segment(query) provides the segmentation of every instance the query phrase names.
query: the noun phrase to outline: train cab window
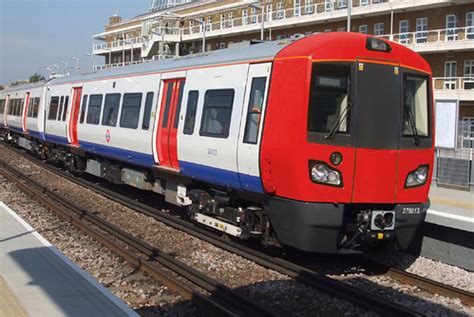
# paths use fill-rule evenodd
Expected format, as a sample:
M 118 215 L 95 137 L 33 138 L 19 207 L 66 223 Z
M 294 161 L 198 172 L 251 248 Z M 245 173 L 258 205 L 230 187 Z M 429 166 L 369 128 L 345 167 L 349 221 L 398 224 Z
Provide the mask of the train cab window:
M 229 134 L 234 95 L 234 89 L 221 89 L 219 90 L 209 90 L 205 93 L 203 110 L 200 131 L 200 135 L 219 138 L 227 138 Z
M 66 96 L 65 99 L 64 108 L 62 116 L 62 121 L 65 121 L 66 119 L 68 109 L 69 101 L 69 96 Z
M 59 102 L 59 97 L 51 97 L 50 103 L 49 107 L 48 120 L 56 120 L 58 110 Z
M 119 109 L 120 104 L 121 94 L 115 93 L 117 94 L 107 94 L 105 97 L 105 101 L 103 113 L 102 118 L 102 125 L 115 127 L 117 123 L 118 119 Z
M 324 64 L 314 63 L 313 70 L 310 97 L 308 116 L 308 131 L 311 140 L 311 133 L 324 133 L 326 136 L 340 134 L 349 134 L 350 130 L 350 89 L 351 69 L 350 65 L 336 64 Z
M 81 124 L 84 123 L 85 117 L 86 112 L 87 108 L 88 95 L 84 95 L 83 100 L 82 98 L 82 103 L 80 117 L 80 122 Z
M 142 125 L 142 129 L 144 130 L 148 130 L 149 129 L 151 114 L 152 107 L 154 94 L 153 92 L 148 92 L 146 96 L 145 107 L 143 115 Z
M 61 96 L 60 103 L 59 107 L 57 120 L 60 121 L 61 119 L 61 118 L 63 111 L 64 100 L 64 96 Z
M 244 137 L 243 142 L 245 143 L 256 144 L 258 139 L 259 126 L 261 118 L 261 114 L 263 105 L 265 91 L 266 81 L 266 77 L 261 77 L 257 78 L 253 78 L 252 81 L 246 121 Z
M 194 129 L 196 116 L 197 107 L 198 103 L 199 93 L 198 91 L 189 91 L 186 112 L 184 127 L 183 132 L 184 134 L 191 135 L 194 133 Z
M 37 118 L 38 116 L 40 102 L 40 98 L 39 97 L 35 97 L 37 98 L 34 98 L 33 105 L 32 116 L 33 118 Z
M 124 94 L 121 114 L 120 121 L 120 127 L 135 129 L 138 127 L 139 116 L 140 112 L 142 97 L 142 93 L 127 93 L 129 94 Z
M 88 107 L 87 118 L 86 120 L 87 124 L 91 124 L 98 125 L 100 121 L 100 116 L 101 112 L 103 95 L 101 94 L 98 94 L 94 95 L 90 95 L 90 98 Z
M 429 137 L 429 117 L 428 86 L 426 78 L 416 76 L 404 75 L 404 105 L 403 110 L 403 136 L 412 137 L 410 136 Z

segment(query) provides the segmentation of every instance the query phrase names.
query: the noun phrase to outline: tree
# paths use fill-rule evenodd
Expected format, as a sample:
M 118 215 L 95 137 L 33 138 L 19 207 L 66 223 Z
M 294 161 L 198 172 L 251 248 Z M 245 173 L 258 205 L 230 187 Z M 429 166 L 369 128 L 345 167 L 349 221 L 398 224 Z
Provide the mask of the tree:
M 0 85 L 0 91 L 3 90 L 4 90 L 4 86 L 2 85 Z
M 44 76 L 40 75 L 42 74 L 35 73 L 34 74 L 30 76 L 29 81 L 31 83 L 40 81 L 45 80 Z

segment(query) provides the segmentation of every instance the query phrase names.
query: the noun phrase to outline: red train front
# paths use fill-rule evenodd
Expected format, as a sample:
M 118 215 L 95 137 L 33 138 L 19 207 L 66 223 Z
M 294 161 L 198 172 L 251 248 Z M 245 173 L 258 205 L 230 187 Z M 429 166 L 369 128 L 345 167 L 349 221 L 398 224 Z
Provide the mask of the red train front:
M 299 249 L 315 252 L 341 252 L 345 250 L 362 250 L 376 246 L 392 247 L 401 251 L 409 246 L 419 225 L 424 219 L 428 205 L 428 194 L 433 167 L 434 145 L 434 121 L 430 67 L 419 55 L 401 45 L 360 34 L 348 33 L 331 33 L 316 35 L 299 40 L 280 51 L 274 61 L 260 155 L 263 189 L 271 196 L 266 209 L 274 230 L 280 242 Z

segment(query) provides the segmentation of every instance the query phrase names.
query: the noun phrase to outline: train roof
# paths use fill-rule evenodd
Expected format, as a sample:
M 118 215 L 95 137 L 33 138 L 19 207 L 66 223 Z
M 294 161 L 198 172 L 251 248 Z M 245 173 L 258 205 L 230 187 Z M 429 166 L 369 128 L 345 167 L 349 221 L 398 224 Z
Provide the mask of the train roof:
M 265 42 L 238 44 L 234 45 L 230 48 L 176 58 L 157 61 L 104 70 L 86 74 L 63 77 L 50 81 L 52 86 L 66 83 L 95 80 L 112 77 L 120 77 L 132 74 L 143 74 L 193 68 L 211 65 L 228 64 L 247 61 L 272 60 L 278 52 L 288 45 L 290 41 L 274 41 L 272 42 Z
M 46 86 L 44 85 L 48 82 L 46 81 L 41 81 L 32 83 L 24 84 L 23 84 L 15 86 L 11 86 L 8 88 L 0 91 L 0 94 L 3 94 L 13 92 L 26 90 L 30 90 L 36 88 Z

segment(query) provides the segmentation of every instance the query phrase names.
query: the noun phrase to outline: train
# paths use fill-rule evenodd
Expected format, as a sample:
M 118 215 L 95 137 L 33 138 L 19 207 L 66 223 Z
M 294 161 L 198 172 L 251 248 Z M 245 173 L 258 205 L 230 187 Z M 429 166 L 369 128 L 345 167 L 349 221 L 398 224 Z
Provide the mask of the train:
M 65 76 L 41 82 L 13 87 L 0 91 L 0 133 L 5 141 L 28 150 L 40 158 L 63 166 L 72 173 L 87 173 L 117 184 L 124 184 L 163 195 L 166 202 L 178 206 L 189 219 L 203 226 L 240 239 L 257 239 L 268 245 L 277 245 L 314 253 L 358 253 L 374 250 L 406 250 L 413 241 L 429 207 L 428 196 L 433 169 L 434 147 L 434 118 L 432 76 L 429 64 L 412 50 L 393 42 L 368 35 L 346 32 L 336 32 L 297 37 L 278 41 L 252 41 L 221 50 L 89 73 Z

